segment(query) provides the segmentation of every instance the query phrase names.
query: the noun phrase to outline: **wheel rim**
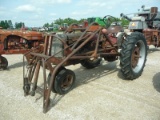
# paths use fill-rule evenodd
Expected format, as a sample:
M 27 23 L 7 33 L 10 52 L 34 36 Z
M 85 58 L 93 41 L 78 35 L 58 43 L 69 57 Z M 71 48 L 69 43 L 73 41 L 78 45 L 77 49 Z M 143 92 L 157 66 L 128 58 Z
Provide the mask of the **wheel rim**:
M 132 54 L 132 68 L 135 68 L 136 67 L 140 57 L 140 48 L 136 46 Z
M 73 75 L 69 74 L 67 75 L 66 76 L 61 85 L 61 88 L 64 90 L 66 90 L 70 88 L 73 82 Z
M 146 52 L 145 48 L 146 50 L 144 42 L 141 40 L 139 40 L 135 45 L 134 49 L 132 53 L 132 59 L 131 57 L 132 65 L 131 63 L 133 71 L 137 73 L 143 68 L 144 63 L 146 54 Z

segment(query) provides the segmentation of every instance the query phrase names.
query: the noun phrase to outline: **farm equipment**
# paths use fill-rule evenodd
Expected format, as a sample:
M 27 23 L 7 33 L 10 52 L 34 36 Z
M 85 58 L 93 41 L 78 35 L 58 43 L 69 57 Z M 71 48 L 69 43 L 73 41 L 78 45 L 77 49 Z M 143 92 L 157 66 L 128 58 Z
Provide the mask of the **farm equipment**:
M 6 69 L 8 65 L 8 62 L 6 58 L 1 55 L 6 54 L 23 54 L 34 48 L 39 47 L 40 44 L 44 42 L 42 34 L 35 31 L 17 30 L 6 30 L 0 29 L 0 69 Z
M 64 31 L 68 28 L 68 24 L 66 23 L 62 23 L 60 27 L 59 28 L 60 31 Z
M 101 63 L 102 58 L 107 61 L 110 62 L 117 60 L 120 56 L 120 63 L 122 74 L 126 80 L 127 79 L 132 80 L 138 78 L 142 73 L 143 69 L 145 65 L 147 53 L 147 46 L 146 41 L 142 33 L 138 32 L 134 32 L 128 36 L 125 37 L 125 40 L 119 44 L 116 36 L 118 31 L 120 31 L 116 25 L 114 27 L 118 29 L 107 29 L 103 27 L 96 23 L 93 23 L 86 28 L 87 29 L 82 30 L 82 28 L 77 28 L 76 25 L 70 26 L 68 31 L 64 32 L 63 34 L 45 35 L 45 40 L 43 53 L 28 52 L 27 54 L 24 54 L 23 77 L 23 85 L 24 95 L 30 95 L 34 96 L 37 86 L 38 78 L 41 65 L 43 69 L 44 88 L 43 86 L 43 111 L 47 112 L 49 107 L 51 91 L 63 95 L 70 91 L 74 86 L 75 81 L 76 77 L 74 72 L 71 70 L 66 68 L 65 66 L 74 65 L 80 63 L 84 68 L 91 69 L 96 67 Z M 27 60 L 27 64 L 25 64 L 25 57 Z M 32 59 L 29 59 L 28 56 L 32 56 Z M 121 46 L 121 52 L 118 51 Z M 47 76 L 47 69 L 49 73 Z
M 98 17 L 89 17 L 91 18 L 87 18 L 88 23 L 90 24 L 94 22 L 98 23 L 99 25 L 105 27 L 106 25 L 105 21 L 104 23 L 104 18 Z
M 148 46 L 150 45 L 154 45 L 156 47 L 160 47 L 160 12 L 158 12 L 158 8 L 157 7 L 145 8 L 145 6 L 142 6 L 141 12 L 140 10 L 138 13 L 135 13 L 134 17 L 130 18 L 122 13 L 121 12 L 121 17 L 128 19 L 130 21 L 128 29 L 130 30 L 130 32 L 126 32 L 125 34 L 125 32 L 121 33 L 121 38 L 125 37 L 125 35 L 129 35 L 130 33 L 138 31 L 139 32 L 144 34 L 142 35 L 144 35 L 147 42 Z M 121 40 L 123 40 L 122 38 Z

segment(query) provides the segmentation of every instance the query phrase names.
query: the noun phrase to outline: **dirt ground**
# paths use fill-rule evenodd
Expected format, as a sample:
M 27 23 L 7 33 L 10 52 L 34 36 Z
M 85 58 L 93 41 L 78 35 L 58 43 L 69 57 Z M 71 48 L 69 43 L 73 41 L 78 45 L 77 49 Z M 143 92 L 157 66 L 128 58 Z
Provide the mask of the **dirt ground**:
M 119 64 L 119 60 L 109 63 L 104 60 L 99 67 L 89 70 L 87 70 L 79 64 L 74 66 L 67 67 L 75 71 L 76 77 L 76 84 L 73 90 L 65 95 L 56 95 L 52 92 L 51 99 L 51 106 L 49 111 L 45 114 L 43 113 L 42 106 L 43 99 L 42 94 L 42 88 L 43 84 L 42 71 L 40 72 L 41 74 L 39 78 L 40 82 L 38 85 L 39 86 L 34 97 L 30 96 L 24 97 L 23 91 L 22 86 L 23 88 L 22 67 L 23 59 L 22 55 L 3 55 L 8 59 L 9 63 L 8 69 L 0 72 L 0 120 L 65 120 L 108 120 L 106 119 L 113 120 L 160 120 L 160 49 L 155 49 L 151 46 L 148 55 L 146 65 L 143 72 L 142 76 L 137 79 L 130 81 L 124 80 L 121 74 Z

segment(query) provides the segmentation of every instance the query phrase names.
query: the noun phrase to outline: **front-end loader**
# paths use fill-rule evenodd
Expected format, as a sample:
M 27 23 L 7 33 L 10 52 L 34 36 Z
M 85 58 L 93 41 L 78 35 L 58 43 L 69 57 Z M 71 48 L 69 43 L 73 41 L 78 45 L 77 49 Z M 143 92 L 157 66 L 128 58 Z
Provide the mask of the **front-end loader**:
M 111 62 L 120 59 L 120 63 L 122 74 L 125 79 L 132 80 L 137 78 L 141 75 L 145 65 L 147 53 L 147 44 L 145 39 L 142 33 L 138 32 L 134 32 L 127 37 L 119 45 L 117 36 L 116 38 L 117 33 L 117 29 L 112 29 L 110 30 L 103 27 L 96 23 L 93 23 L 86 28 L 87 29 L 79 28 L 74 25 L 68 28 L 70 29 L 62 34 L 49 34 L 45 35 L 45 40 L 43 53 L 29 52 L 24 54 L 23 77 L 23 85 L 24 95 L 30 95 L 34 96 L 37 88 L 38 78 L 40 71 L 42 67 L 44 84 L 43 89 L 43 111 L 47 112 L 49 107 L 51 91 L 52 92 L 63 95 L 70 91 L 74 86 L 76 78 L 74 71 L 66 68 L 66 66 L 80 64 L 87 69 L 92 69 L 96 67 L 100 64 L 101 60 L 106 60 L 104 61 Z M 25 59 L 27 59 L 27 63 L 26 65 Z M 28 57 L 32 55 L 32 58 Z

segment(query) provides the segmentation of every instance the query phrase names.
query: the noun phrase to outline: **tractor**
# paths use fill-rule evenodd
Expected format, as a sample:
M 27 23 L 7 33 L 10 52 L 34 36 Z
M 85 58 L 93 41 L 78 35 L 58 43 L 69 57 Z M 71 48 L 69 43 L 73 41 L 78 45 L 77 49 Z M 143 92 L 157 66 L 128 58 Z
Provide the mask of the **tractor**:
M 122 13 L 119 15 L 123 18 L 125 18 L 129 20 L 130 22 L 128 27 L 129 31 L 130 32 L 123 32 L 119 34 L 121 34 L 119 38 L 119 41 L 123 41 L 124 37 L 127 35 L 129 35 L 134 32 L 139 32 L 143 34 L 144 35 L 147 42 L 148 48 L 150 44 L 151 45 L 154 45 L 156 47 L 160 47 L 160 12 L 158 12 L 158 7 L 145 8 L 144 4 L 137 13 L 136 12 L 132 18 L 130 18 Z
M 4 57 L 1 55 L 8 54 L 23 54 L 29 51 L 34 48 L 39 47 L 39 45 L 43 43 L 44 42 L 44 38 L 42 34 L 38 32 L 34 31 L 18 30 L 8 30 L 0 29 L 0 69 L 6 69 L 8 65 L 8 60 Z
M 94 22 L 98 23 L 100 26 L 106 26 L 106 23 L 104 22 L 104 18 L 98 17 L 89 17 L 91 18 L 87 18 L 88 23 L 90 24 Z
M 60 31 L 65 31 L 68 27 L 68 23 L 62 23 L 59 28 Z
M 118 42 L 120 33 L 118 32 L 123 33 L 123 30 L 116 21 L 112 26 L 108 28 L 101 26 L 97 23 L 94 22 L 86 28 L 80 28 L 74 24 L 70 25 L 68 29 L 62 34 L 46 34 L 45 39 L 43 53 L 29 52 L 24 54 L 23 65 L 23 88 L 25 96 L 30 95 L 34 96 L 37 88 L 38 78 L 40 72 L 40 68 L 42 68 L 44 84 L 43 89 L 43 111 L 45 114 L 48 110 L 50 99 L 51 92 L 56 93 L 62 95 L 68 93 L 72 89 L 73 89 L 76 78 L 74 71 L 66 68 L 66 66 L 80 64 L 87 69 L 92 69 L 99 66 L 102 60 L 104 60 L 108 62 L 112 62 L 116 60 L 120 59 L 121 72 L 124 77 L 124 79 L 131 80 L 138 78 L 142 73 L 145 65 L 147 53 L 147 44 L 144 35 L 140 32 L 134 32 L 127 36 L 125 36 L 123 41 Z M 102 19 L 109 19 L 109 14 Z M 32 55 L 32 58 L 28 57 Z

